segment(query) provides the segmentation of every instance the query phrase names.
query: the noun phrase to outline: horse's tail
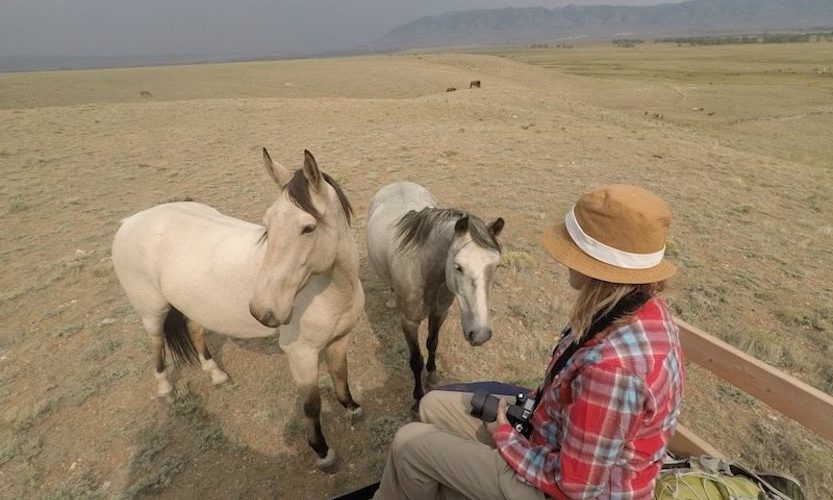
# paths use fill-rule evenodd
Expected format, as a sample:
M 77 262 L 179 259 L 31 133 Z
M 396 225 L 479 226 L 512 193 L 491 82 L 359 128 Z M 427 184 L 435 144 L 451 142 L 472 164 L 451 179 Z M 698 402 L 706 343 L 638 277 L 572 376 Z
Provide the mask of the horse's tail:
M 187 319 L 180 311 L 172 306 L 165 319 L 163 327 L 165 342 L 172 353 L 175 364 L 179 365 L 183 363 L 192 364 L 198 360 L 198 355 L 197 350 L 189 334 L 187 326 Z

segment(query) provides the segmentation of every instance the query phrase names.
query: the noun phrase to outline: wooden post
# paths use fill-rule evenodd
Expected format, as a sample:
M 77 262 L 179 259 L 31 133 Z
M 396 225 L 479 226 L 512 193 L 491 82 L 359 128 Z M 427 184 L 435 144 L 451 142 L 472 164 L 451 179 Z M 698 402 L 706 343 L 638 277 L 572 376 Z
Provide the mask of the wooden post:
M 710 444 L 695 434 L 689 429 L 681 424 L 678 424 L 676 432 L 670 443 L 669 448 L 676 456 L 682 457 L 706 455 L 719 458 L 723 458 L 726 456 Z
M 703 367 L 811 430 L 828 440 L 833 441 L 833 397 L 791 376 L 784 373 L 679 319 L 674 319 L 680 329 L 680 336 L 685 358 Z

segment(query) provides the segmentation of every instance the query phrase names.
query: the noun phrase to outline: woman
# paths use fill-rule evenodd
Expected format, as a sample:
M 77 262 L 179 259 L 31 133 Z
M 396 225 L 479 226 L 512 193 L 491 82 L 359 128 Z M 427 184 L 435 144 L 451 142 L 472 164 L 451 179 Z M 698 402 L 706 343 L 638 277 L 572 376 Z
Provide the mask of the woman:
M 397 431 L 376 499 L 472 498 L 479 499 L 601 498 L 650 499 L 666 446 L 673 434 L 680 408 L 682 387 L 682 361 L 678 333 L 666 304 L 657 294 L 677 269 L 664 259 L 665 242 L 671 216 L 664 202 L 648 190 L 628 184 L 599 187 L 583 195 L 566 216 L 565 222 L 544 232 L 541 242 L 550 255 L 569 269 L 570 285 L 579 291 L 569 324 L 555 350 L 542 384 L 533 395 L 537 402 L 531 418 L 531 436 L 523 436 L 506 421 L 504 399 L 499 406 L 497 422 L 487 426 L 469 414 L 471 393 L 431 391 L 420 404 L 421 422 L 409 424 Z

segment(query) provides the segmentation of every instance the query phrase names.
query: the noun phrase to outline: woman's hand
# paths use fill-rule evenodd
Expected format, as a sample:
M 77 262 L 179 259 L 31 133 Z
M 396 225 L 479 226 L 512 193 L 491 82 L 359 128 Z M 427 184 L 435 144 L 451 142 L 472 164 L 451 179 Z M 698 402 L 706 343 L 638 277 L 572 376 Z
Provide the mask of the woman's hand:
M 497 410 L 496 420 L 485 424 L 488 431 L 493 434 L 494 432 L 500 425 L 509 423 L 506 415 L 507 407 L 507 403 L 505 398 L 499 398 Z

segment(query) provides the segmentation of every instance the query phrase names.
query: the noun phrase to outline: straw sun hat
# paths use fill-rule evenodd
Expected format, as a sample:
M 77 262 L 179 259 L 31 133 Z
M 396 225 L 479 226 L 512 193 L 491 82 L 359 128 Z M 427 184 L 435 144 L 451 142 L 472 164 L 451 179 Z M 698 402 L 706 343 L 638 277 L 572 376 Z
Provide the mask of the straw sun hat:
M 646 284 L 664 280 L 675 274 L 676 267 L 664 259 L 666 236 L 671 220 L 671 214 L 665 203 L 652 192 L 638 186 L 626 185 L 609 185 L 594 189 L 584 194 L 567 214 L 565 221 L 547 229 L 542 236 L 542 243 L 551 256 L 564 265 L 587 276 L 612 283 L 633 284 Z

